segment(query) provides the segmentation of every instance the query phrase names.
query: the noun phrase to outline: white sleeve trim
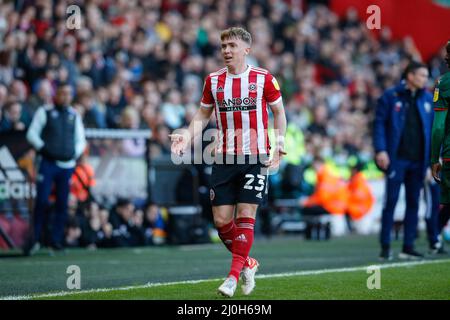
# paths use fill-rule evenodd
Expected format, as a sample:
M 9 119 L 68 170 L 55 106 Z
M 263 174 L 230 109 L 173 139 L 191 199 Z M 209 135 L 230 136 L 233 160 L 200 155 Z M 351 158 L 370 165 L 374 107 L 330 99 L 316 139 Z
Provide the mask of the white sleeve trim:
M 36 112 L 33 118 L 29 128 L 27 132 L 26 137 L 28 141 L 36 150 L 40 150 L 44 145 L 44 141 L 42 140 L 41 135 L 42 131 L 46 124 L 47 119 L 46 118 L 46 110 L 44 107 L 40 107 Z
M 81 156 L 85 149 L 87 144 L 84 127 L 82 121 L 81 117 L 77 112 L 76 116 L 75 129 L 75 157 L 78 158 Z
M 201 101 L 200 105 L 205 108 L 210 108 L 215 104 L 206 104 L 202 102 Z
M 271 106 L 276 104 L 282 101 L 282 97 L 281 95 L 278 99 L 272 102 L 268 102 L 269 106 L 270 104 Z

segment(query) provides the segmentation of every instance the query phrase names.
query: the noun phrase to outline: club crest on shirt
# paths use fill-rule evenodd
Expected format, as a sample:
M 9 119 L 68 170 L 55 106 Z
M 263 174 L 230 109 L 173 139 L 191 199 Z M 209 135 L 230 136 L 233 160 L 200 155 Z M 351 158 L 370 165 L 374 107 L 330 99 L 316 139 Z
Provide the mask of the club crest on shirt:
M 250 92 L 255 92 L 257 91 L 257 87 L 256 83 L 250 83 L 248 87 Z
M 395 111 L 398 112 L 400 111 L 402 106 L 402 102 L 398 101 L 397 103 L 396 101 L 395 107 Z
M 75 120 L 75 115 L 74 114 L 70 114 L 68 117 L 69 121 L 72 122 Z
M 431 111 L 431 104 L 429 102 L 425 102 L 424 104 L 424 108 L 427 113 L 430 113 Z

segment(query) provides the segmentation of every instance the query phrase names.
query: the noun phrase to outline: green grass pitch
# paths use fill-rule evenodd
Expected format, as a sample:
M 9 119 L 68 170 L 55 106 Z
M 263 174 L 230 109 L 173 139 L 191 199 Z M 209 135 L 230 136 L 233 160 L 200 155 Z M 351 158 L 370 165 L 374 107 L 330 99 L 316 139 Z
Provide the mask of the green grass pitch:
M 230 255 L 221 244 L 187 246 L 131 248 L 90 251 L 79 249 L 68 250 L 66 254 L 51 256 L 44 250 L 34 257 L 9 257 L 0 253 L 0 298 L 71 299 L 179 299 L 185 300 L 224 299 L 215 293 L 230 265 Z M 257 239 L 251 254 L 259 260 L 261 265 L 255 291 L 249 296 L 242 295 L 239 287 L 233 299 L 241 300 L 262 299 L 377 299 L 450 299 L 450 256 L 428 257 L 422 262 L 405 264 L 397 259 L 391 263 L 383 264 L 378 261 L 378 245 L 376 236 L 349 236 L 322 242 L 311 242 L 295 236 Z M 71 265 L 78 265 L 81 271 L 81 292 L 67 290 L 67 268 Z M 381 265 L 381 288 L 368 290 L 367 280 L 371 275 L 365 270 L 368 265 Z M 418 250 L 426 251 L 426 242 L 422 237 L 418 242 Z M 401 243 L 397 241 L 394 245 L 394 252 L 398 254 Z

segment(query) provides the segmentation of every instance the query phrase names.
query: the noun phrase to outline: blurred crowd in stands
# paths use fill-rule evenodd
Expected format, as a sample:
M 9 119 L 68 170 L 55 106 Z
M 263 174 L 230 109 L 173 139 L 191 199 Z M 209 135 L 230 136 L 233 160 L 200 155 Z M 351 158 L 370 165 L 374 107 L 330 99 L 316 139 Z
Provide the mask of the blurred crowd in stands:
M 110 211 L 97 203 L 92 201 L 82 205 L 77 202 L 75 197 L 71 194 L 69 204 L 69 220 L 67 224 L 66 231 L 65 245 L 69 247 L 85 247 L 91 249 L 101 247 L 105 248 L 153 245 L 159 245 L 166 242 L 166 224 L 164 214 L 158 206 L 152 203 L 148 203 L 142 208 L 136 208 L 132 201 L 128 199 L 119 199 L 114 207 Z
M 280 84 L 289 125 L 286 140 L 288 155 L 283 165 L 305 166 L 320 158 L 348 168 L 342 175 L 348 179 L 350 175 L 349 160 L 369 165 L 374 159 L 370 134 L 376 100 L 384 89 L 395 84 L 410 59 L 423 60 L 411 39 L 394 40 L 388 28 L 382 29 L 378 38 L 359 20 L 356 11 L 351 10 L 340 20 L 326 5 L 315 5 L 313 1 L 288 1 L 200 0 L 195 2 L 176 0 L 101 0 L 79 1 L 24 0 L 0 4 L 0 132 L 12 130 L 26 130 L 36 109 L 43 104 L 51 103 L 55 87 L 59 82 L 70 82 L 75 90 L 74 108 L 82 115 L 86 128 L 151 129 L 151 156 L 156 157 L 170 153 L 169 132 L 188 124 L 199 106 L 204 77 L 223 66 L 220 54 L 220 31 L 232 25 L 242 25 L 251 32 L 254 41 L 248 63 L 270 70 Z M 67 238 L 67 244 L 112 246 L 147 242 L 149 238 L 148 226 L 159 209 L 153 205 L 137 210 L 131 204 L 122 199 L 111 213 L 95 204 L 72 207 L 72 213 L 81 209 L 82 213 L 72 217 Z M 76 3 L 81 9 L 82 24 L 80 30 L 69 30 L 66 25 L 67 18 L 66 7 Z M 429 86 L 433 87 L 434 79 L 445 70 L 443 51 L 428 62 L 431 76 Z M 130 143 L 128 153 L 142 154 L 142 143 Z M 278 178 L 282 180 L 284 176 L 282 171 Z

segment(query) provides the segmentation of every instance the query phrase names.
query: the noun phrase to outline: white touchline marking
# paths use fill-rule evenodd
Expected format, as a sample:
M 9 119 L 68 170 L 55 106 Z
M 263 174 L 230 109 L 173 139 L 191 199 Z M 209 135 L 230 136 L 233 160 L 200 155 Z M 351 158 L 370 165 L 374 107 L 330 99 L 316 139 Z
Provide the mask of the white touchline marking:
M 106 288 L 72 291 L 65 291 L 43 294 L 36 294 L 0 297 L 0 300 L 23 300 L 58 297 L 73 295 L 117 291 L 126 291 L 138 289 L 185 284 L 194 284 L 208 282 L 220 281 L 224 278 L 216 278 L 214 279 L 206 279 L 159 283 L 150 283 L 143 285 L 112 288 Z M 257 279 L 274 278 L 294 276 L 299 276 L 314 275 L 330 273 L 350 272 L 359 271 L 365 271 L 369 265 L 366 266 L 328 269 L 310 270 L 284 273 L 259 275 L 256 276 Z M 450 262 L 450 259 L 439 259 L 437 260 L 428 260 L 382 264 L 370 264 L 379 266 L 382 269 L 400 267 L 407 267 L 419 265 L 430 264 L 445 263 Z

